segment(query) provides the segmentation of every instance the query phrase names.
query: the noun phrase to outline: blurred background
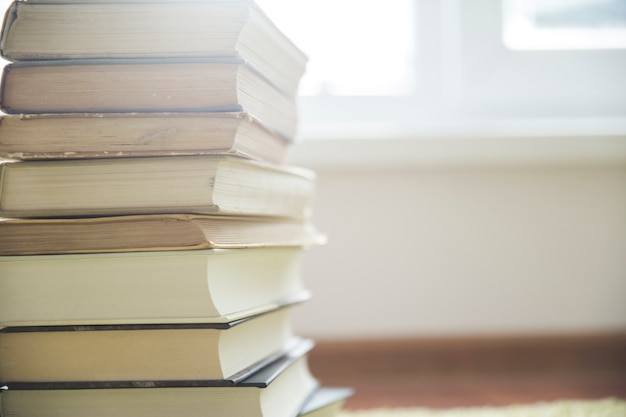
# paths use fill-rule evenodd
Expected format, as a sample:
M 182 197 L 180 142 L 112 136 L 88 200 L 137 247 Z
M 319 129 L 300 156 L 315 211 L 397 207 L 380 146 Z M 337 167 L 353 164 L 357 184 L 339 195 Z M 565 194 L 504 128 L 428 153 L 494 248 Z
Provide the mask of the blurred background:
M 289 163 L 314 169 L 318 176 L 313 222 L 330 237 L 327 246 L 312 248 L 306 255 L 302 272 L 314 298 L 296 309 L 296 332 L 319 342 L 311 355 L 311 367 L 324 384 L 354 386 L 358 393 L 348 401 L 348 408 L 413 405 L 443 407 L 528 402 L 567 398 L 626 397 L 626 74 L 626 0 L 257 0 L 263 9 L 310 57 L 307 73 L 301 84 L 299 137 Z M 3 10 L 10 1 L 0 0 Z
M 310 56 L 309 70 L 302 84 L 300 142 L 292 152 L 292 163 L 311 167 L 319 173 L 315 221 L 329 236 L 329 245 L 308 252 L 304 274 L 316 297 L 299 310 L 298 329 L 318 339 L 369 339 L 397 337 L 558 334 L 626 331 L 626 15 L 625 0 L 461 0 L 329 1 L 258 0 L 261 5 Z

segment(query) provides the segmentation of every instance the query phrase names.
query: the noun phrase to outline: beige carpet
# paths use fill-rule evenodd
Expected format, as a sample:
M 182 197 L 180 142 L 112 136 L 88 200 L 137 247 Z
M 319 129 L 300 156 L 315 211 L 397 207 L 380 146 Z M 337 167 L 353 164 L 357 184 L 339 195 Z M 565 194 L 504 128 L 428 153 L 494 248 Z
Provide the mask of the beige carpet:
M 564 401 L 500 407 L 465 408 L 440 410 L 416 408 L 408 409 L 389 409 L 354 411 L 343 411 L 339 417 L 626 417 L 626 399 L 606 399 L 595 401 Z

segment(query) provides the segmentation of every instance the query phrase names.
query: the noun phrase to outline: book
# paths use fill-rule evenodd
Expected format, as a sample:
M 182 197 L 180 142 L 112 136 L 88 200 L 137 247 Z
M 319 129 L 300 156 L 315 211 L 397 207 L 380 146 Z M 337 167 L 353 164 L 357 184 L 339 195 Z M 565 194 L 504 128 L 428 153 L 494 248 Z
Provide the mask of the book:
M 270 310 L 282 305 L 307 299 L 309 295 L 302 282 L 300 267 L 303 249 L 299 247 L 282 247 L 278 248 L 220 249 L 186 251 L 64 255 L 44 255 L 0 257 L 0 326 L 20 326 L 161 323 L 221 323 Z
M 295 91 L 305 69 L 307 57 L 268 17 L 254 2 L 247 0 L 228 1 L 218 0 L 157 1 L 47 0 L 14 2 L 6 12 L 0 45 L 0 52 L 9 61 L 98 58 L 123 58 L 134 57 L 157 58 L 206 57 L 239 57 L 257 69 L 284 91 Z
M 235 157 L 219 155 L 211 156 L 161 157 L 39 161 L 5 161 L 0 164 L 0 217 L 58 217 L 172 213 L 258 215 L 303 218 L 310 214 L 314 188 L 314 173 L 309 170 L 263 163 Z
M 296 417 L 303 406 L 316 391 L 318 384 L 309 371 L 307 359 L 308 351 L 312 346 L 311 341 L 304 341 L 277 360 L 262 368 L 236 384 L 225 386 L 215 386 L 209 381 L 178 381 L 173 384 L 160 381 L 140 382 L 131 385 L 103 384 L 94 381 L 77 384 L 57 383 L 8 383 L 0 398 L 0 414 L 18 417 L 82 417 L 86 416 L 111 417 L 129 416 L 138 417 L 168 417 L 182 415 L 189 417 L 219 416 L 224 417 Z
M 89 253 L 164 251 L 300 246 L 307 247 L 325 244 L 326 237 L 318 231 L 309 220 L 260 216 L 187 215 L 183 214 L 146 215 L 47 219 L 38 219 L 0 218 L 0 256 Z
M 3 71 L 0 106 L 7 114 L 32 113 L 173 112 L 245 112 L 251 114 L 268 128 L 288 138 L 292 138 L 296 135 L 298 117 L 295 99 L 296 90 L 283 93 L 248 65 L 235 59 L 221 58 L 192 59 L 134 59 L 100 60 L 28 61 L 6 64 Z
M 142 381 L 221 380 L 234 378 L 244 370 L 268 359 L 282 354 L 294 338 L 291 322 L 291 305 L 265 313 L 222 324 L 200 323 L 138 325 L 101 325 L 4 327 L 0 331 L 0 383 L 61 381 L 70 382 L 93 381 Z M 115 307 L 112 299 L 111 308 Z
M 353 390 L 349 388 L 337 387 L 320 387 L 309 400 L 308 400 L 300 411 L 299 416 L 304 417 L 332 417 L 337 416 L 348 398 L 353 395 Z
M 211 112 L 197 113 L 183 112 L 171 113 L 92 113 L 54 114 L 27 114 L 0 116 L 0 158 L 28 160 L 47 159 L 80 159 L 161 156 L 228 154 L 279 164 L 284 164 L 292 139 L 272 132 L 249 114 L 242 112 Z

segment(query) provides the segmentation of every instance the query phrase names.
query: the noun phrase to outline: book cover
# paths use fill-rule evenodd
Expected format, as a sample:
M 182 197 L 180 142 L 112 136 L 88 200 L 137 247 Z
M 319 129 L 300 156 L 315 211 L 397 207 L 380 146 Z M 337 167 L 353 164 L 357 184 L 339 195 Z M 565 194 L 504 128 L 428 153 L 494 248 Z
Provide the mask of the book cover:
M 132 415 L 138 417 L 169 417 L 180 414 L 184 409 L 184 415 L 192 417 L 203 417 L 207 415 L 218 415 L 224 417 L 295 417 L 309 398 L 315 393 L 318 384 L 308 370 L 307 356 L 314 343 L 309 340 L 303 340 L 284 354 L 239 381 L 220 385 L 212 381 L 191 380 L 183 381 L 137 381 L 129 386 L 126 382 L 121 385 L 113 385 L 107 382 L 101 384 L 96 381 L 88 381 L 78 384 L 63 382 L 8 382 L 1 395 L 0 412 L 20 417 L 36 415 L 43 417 L 80 417 L 93 414 L 96 409 L 101 417 L 116 417 L 123 415 Z
M 6 327 L 0 330 L 0 383 L 19 382 L 53 382 L 80 383 L 86 381 L 194 381 L 213 381 L 213 385 L 223 385 L 222 380 L 238 379 L 243 371 L 282 352 L 293 343 L 294 336 L 291 321 L 293 304 L 272 311 L 248 317 L 228 323 L 205 323 L 69 326 L 44 326 Z

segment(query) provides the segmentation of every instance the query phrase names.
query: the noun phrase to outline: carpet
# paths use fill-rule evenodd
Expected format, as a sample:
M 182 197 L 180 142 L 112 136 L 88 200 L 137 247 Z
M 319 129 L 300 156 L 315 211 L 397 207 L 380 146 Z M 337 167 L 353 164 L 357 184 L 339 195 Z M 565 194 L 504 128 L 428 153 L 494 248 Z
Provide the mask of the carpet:
M 571 400 L 499 407 L 487 407 L 442 409 L 444 410 L 419 408 L 362 410 L 363 411 L 343 411 L 338 417 L 626 417 L 626 399 L 608 399 L 589 401 L 583 401 Z

